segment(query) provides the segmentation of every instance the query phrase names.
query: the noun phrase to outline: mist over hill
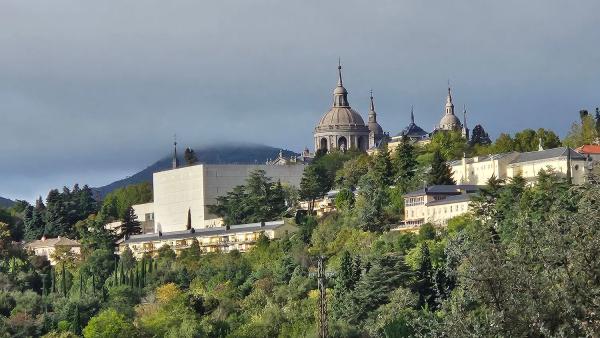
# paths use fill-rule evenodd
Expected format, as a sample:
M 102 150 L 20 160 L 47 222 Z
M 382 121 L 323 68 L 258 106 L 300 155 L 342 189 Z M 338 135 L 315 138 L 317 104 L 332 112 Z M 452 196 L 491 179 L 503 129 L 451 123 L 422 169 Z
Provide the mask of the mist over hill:
M 8 208 L 12 206 L 15 202 L 7 198 L 1 197 L 0 198 L 0 207 Z
M 257 144 L 232 144 L 220 144 L 197 147 L 193 148 L 198 159 L 199 163 L 210 164 L 264 164 L 268 159 L 272 159 L 277 157 L 281 149 L 269 146 Z M 171 168 L 172 164 L 172 154 L 165 156 L 159 160 L 140 171 L 130 176 L 100 187 L 92 188 L 99 198 L 103 197 L 107 194 L 116 189 L 132 184 L 147 182 L 151 182 L 153 173 Z M 183 157 L 184 147 L 178 150 L 178 157 L 180 165 L 185 165 L 185 161 Z M 287 150 L 282 150 L 285 156 L 297 155 L 297 153 Z

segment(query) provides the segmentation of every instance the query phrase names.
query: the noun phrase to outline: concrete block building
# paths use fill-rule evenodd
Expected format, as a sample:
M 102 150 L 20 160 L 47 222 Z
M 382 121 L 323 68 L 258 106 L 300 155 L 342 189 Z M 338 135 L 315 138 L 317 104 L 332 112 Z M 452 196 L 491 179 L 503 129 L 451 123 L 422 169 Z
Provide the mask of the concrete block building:
M 262 170 L 274 181 L 280 181 L 284 184 L 298 187 L 305 167 L 303 164 L 287 165 L 219 165 L 201 164 L 178 168 L 175 162 L 174 169 L 158 172 L 153 174 L 153 202 L 133 206 L 134 211 L 146 230 L 152 228 L 155 233 L 162 232 L 185 231 L 190 217 L 192 227 L 199 228 L 221 226 L 221 219 L 209 212 L 208 207 L 217 203 L 217 197 L 225 195 L 235 187 L 244 184 L 250 173 L 256 170 Z

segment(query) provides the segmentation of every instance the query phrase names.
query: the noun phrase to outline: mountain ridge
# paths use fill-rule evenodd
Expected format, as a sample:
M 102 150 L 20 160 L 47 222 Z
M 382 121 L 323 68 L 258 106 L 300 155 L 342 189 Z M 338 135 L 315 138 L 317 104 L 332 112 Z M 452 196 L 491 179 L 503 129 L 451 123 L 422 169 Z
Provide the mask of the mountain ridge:
M 281 150 L 285 156 L 299 155 L 292 151 L 260 144 L 245 143 L 241 144 L 233 143 L 223 143 L 221 144 L 207 145 L 193 148 L 199 163 L 210 164 L 263 164 L 269 159 L 275 159 Z M 172 155 L 165 156 L 152 164 L 128 177 L 118 180 L 103 186 L 93 188 L 96 197 L 100 199 L 116 189 L 132 184 L 147 182 L 151 182 L 153 173 L 171 168 L 172 164 Z M 179 163 L 185 163 L 182 150 L 178 154 Z
M 7 208 L 9 208 L 15 204 L 15 201 L 12 200 L 7 198 L 1 197 L 0 198 L 0 207 Z

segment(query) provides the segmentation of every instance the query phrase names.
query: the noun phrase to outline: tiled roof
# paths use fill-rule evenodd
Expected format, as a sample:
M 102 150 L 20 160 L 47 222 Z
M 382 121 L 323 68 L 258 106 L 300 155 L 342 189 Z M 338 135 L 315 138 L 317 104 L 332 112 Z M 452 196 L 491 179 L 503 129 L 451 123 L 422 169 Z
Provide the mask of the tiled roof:
M 282 220 L 277 221 L 265 222 L 263 227 L 260 223 L 254 223 L 229 226 L 229 229 L 225 226 L 206 228 L 169 232 L 134 235 L 123 241 L 122 243 L 135 243 L 153 241 L 158 241 L 168 239 L 185 239 L 195 237 L 214 236 L 246 232 L 252 232 L 260 230 L 272 230 L 284 225 L 284 221 Z
M 570 152 L 571 158 L 573 160 L 585 160 L 586 157 L 576 152 L 572 149 L 567 147 L 561 147 L 557 148 L 549 149 L 545 150 L 521 153 L 510 163 L 512 164 L 536 161 L 567 156 L 567 152 Z
M 30 242 L 25 245 L 25 247 L 32 249 L 44 247 L 70 246 L 80 246 L 80 242 L 63 237 L 57 237 L 59 238 L 42 239 Z
M 600 145 L 584 145 L 576 149 L 577 152 L 581 154 L 600 154 Z

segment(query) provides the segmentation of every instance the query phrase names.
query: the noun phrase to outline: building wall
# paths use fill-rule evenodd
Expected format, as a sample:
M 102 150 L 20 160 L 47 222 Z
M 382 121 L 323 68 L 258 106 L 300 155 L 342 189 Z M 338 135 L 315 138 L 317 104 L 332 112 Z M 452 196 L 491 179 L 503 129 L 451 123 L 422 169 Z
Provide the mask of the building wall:
M 489 179 L 493 176 L 500 179 L 504 179 L 507 178 L 507 165 L 519 155 L 515 153 L 513 154 L 509 154 L 497 159 L 479 161 L 479 157 L 468 159 L 472 162 L 467 164 L 465 159 L 459 161 L 451 167 L 453 174 L 453 179 L 460 184 L 486 185 Z
M 191 213 L 192 227 L 199 228 L 221 225 L 221 219 L 209 213 L 208 206 L 216 204 L 216 198 L 227 194 L 236 186 L 244 184 L 252 171 L 260 169 L 265 171 L 267 176 L 274 181 L 281 180 L 282 183 L 298 187 L 300 183 L 305 166 L 301 164 L 281 166 L 261 165 L 202 165 L 202 164 L 155 173 L 153 178 L 154 196 L 154 216 L 155 230 L 165 232 L 177 231 L 186 229 L 189 209 Z
M 194 239 L 197 239 L 200 245 L 201 252 L 205 253 L 214 252 L 229 252 L 235 250 L 242 252 L 250 250 L 255 244 L 262 232 L 271 240 L 281 238 L 287 234 L 297 231 L 298 228 L 289 224 L 285 224 L 274 229 L 269 229 L 253 231 L 247 231 L 241 230 L 234 232 L 220 235 L 204 236 L 197 236 L 191 235 L 187 238 L 158 240 L 151 240 L 147 242 L 141 242 L 128 244 L 122 243 L 119 246 L 119 253 L 123 252 L 128 245 L 136 258 L 140 258 L 145 254 L 154 255 L 162 246 L 169 245 L 179 255 L 181 251 L 190 247 Z
M 204 190 L 203 186 L 204 174 L 204 165 L 197 165 L 158 172 L 153 175 L 154 216 L 155 232 L 161 231 L 166 232 L 186 229 L 188 214 L 188 210 L 191 210 L 192 226 L 197 227 L 204 227 Z
M 33 249 L 35 255 L 38 256 L 46 257 L 49 261 L 51 265 L 56 265 L 56 262 L 52 257 L 55 251 L 55 247 L 51 246 L 46 246 L 48 247 L 40 247 Z M 73 254 L 78 255 L 82 254 L 81 253 L 81 249 L 79 246 L 75 246 L 70 248 L 70 250 Z
M 540 161 L 536 161 L 512 164 L 507 166 L 507 177 L 511 178 L 520 175 L 528 181 L 534 181 L 537 177 L 540 170 L 547 170 L 551 167 L 558 174 L 566 175 L 567 171 L 567 160 L 565 156 L 564 158 L 558 158 Z M 584 184 L 586 175 L 585 161 L 581 160 L 571 160 L 571 168 L 572 182 L 575 184 Z
M 155 231 L 154 214 L 154 202 L 149 203 L 134 205 L 132 207 L 137 217 L 137 219 L 140 223 L 142 227 L 142 233 L 150 233 Z
M 446 225 L 449 219 L 467 213 L 469 210 L 469 205 L 470 201 L 459 201 L 440 204 L 429 205 L 427 204 L 435 201 L 436 197 L 431 195 L 424 195 L 420 196 L 405 197 L 405 211 L 404 224 L 408 227 L 417 227 L 425 223 L 430 223 L 438 225 Z

